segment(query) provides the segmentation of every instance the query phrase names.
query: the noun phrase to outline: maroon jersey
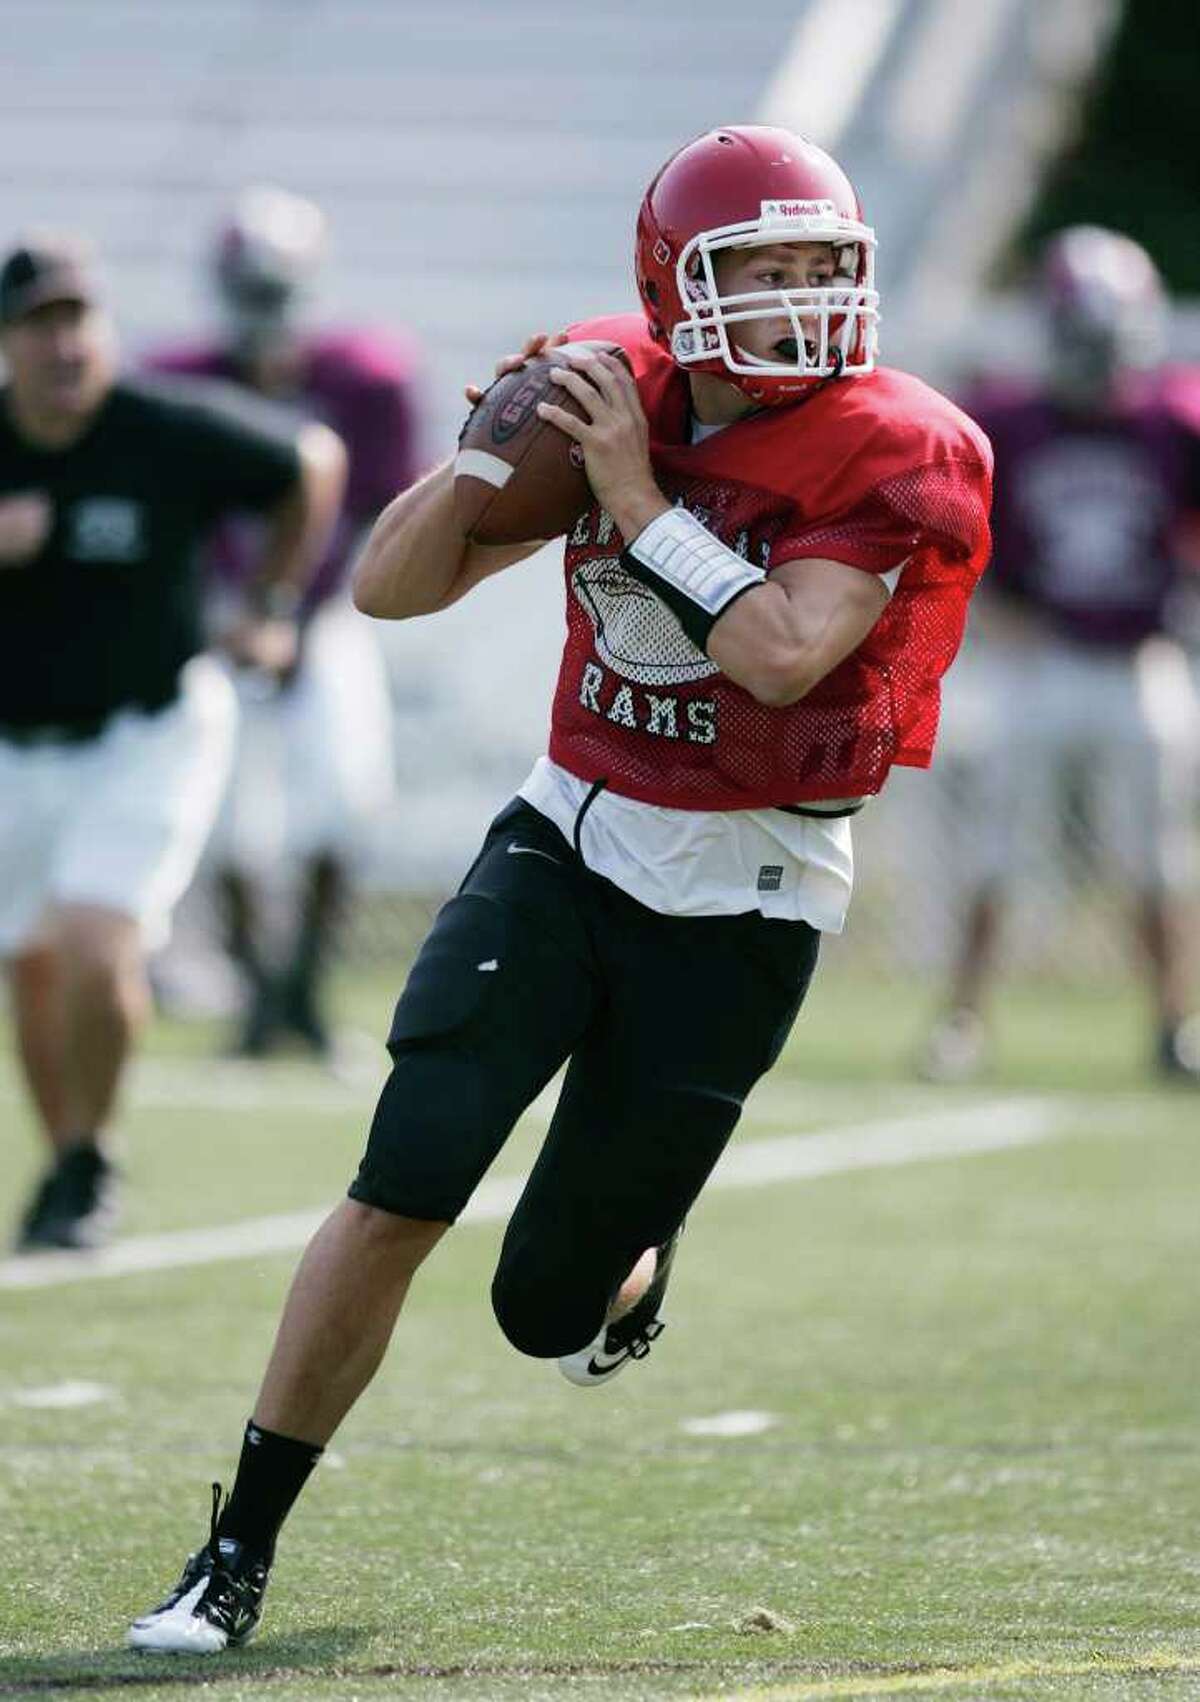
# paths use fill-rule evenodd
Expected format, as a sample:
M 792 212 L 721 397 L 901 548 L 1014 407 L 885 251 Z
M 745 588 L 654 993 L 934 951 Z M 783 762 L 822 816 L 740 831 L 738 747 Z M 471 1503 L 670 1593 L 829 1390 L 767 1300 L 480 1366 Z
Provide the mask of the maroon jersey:
M 348 454 L 347 485 L 342 510 L 333 538 L 307 589 L 306 604 L 313 606 L 337 590 L 344 579 L 360 532 L 398 492 L 412 482 L 419 470 L 414 352 L 404 342 L 372 333 L 330 331 L 311 336 L 304 344 L 302 381 L 298 393 L 279 406 L 296 419 L 318 419 L 330 425 L 342 439 Z M 217 580 L 242 585 L 256 571 L 262 528 L 237 520 L 219 530 L 207 565 Z M 151 370 L 245 382 L 227 349 L 215 344 L 189 344 L 158 352 L 148 363 Z
M 1180 373 L 1164 377 L 1133 379 L 1102 413 L 1070 413 L 1044 391 L 1011 383 L 985 382 L 966 403 L 992 439 L 996 460 L 993 565 L 990 584 L 1040 611 L 1063 636 L 1081 644 L 1130 648 L 1163 629 L 1171 596 L 1179 577 L 1179 538 L 1188 513 L 1200 508 L 1200 427 L 1194 390 Z
M 618 794 L 669 807 L 714 810 L 760 807 L 877 792 L 893 763 L 929 765 L 938 722 L 939 682 L 961 642 L 968 598 L 987 559 L 990 454 L 986 438 L 959 409 L 916 379 L 892 369 L 828 385 L 797 404 L 761 411 L 692 444 L 688 380 L 632 314 L 572 326 L 571 337 L 612 339 L 628 351 L 650 428 L 652 465 L 663 494 L 690 511 L 729 547 L 769 572 L 786 560 L 820 556 L 878 574 L 906 562 L 891 602 L 861 646 L 794 705 L 766 707 L 727 677 L 688 639 L 666 605 L 621 566 L 622 539 L 608 513 L 594 505 L 566 540 L 567 639 L 553 708 L 550 758 L 586 781 L 602 779 Z

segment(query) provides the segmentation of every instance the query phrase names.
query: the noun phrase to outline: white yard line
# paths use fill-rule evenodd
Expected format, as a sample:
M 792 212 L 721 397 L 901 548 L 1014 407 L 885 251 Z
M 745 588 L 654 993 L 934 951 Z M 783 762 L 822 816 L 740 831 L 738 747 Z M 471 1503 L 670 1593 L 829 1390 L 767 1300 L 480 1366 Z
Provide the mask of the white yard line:
M 111 1386 L 85 1381 L 69 1380 L 51 1385 L 13 1389 L 4 1394 L 0 1393 L 0 1402 L 6 1398 L 11 1404 L 28 1408 L 46 1410 L 67 1410 L 107 1402 L 113 1398 L 115 1392 Z
M 730 1147 L 709 1185 L 729 1187 L 753 1187 L 772 1182 L 824 1176 L 861 1169 L 905 1164 L 944 1157 L 965 1156 L 1035 1143 L 1051 1138 L 1079 1112 L 1069 1100 L 1020 1098 L 957 1106 L 937 1112 L 918 1112 L 899 1117 L 871 1120 L 822 1133 L 778 1137 Z
M 785 1136 L 736 1144 L 727 1151 L 709 1183 L 710 1188 L 741 1188 L 1020 1147 L 1052 1138 L 1078 1113 L 1071 1101 L 1024 1098 L 960 1105 L 936 1112 L 872 1120 L 822 1133 Z M 211 1227 L 127 1239 L 97 1253 L 46 1253 L 0 1262 L 0 1289 L 26 1289 L 290 1252 L 304 1245 L 327 1213 L 328 1207 Z M 485 1179 L 461 1219 L 468 1223 L 492 1222 L 506 1218 L 521 1194 L 525 1177 Z
M 387 1055 L 379 1048 L 382 1064 L 365 1059 L 361 1067 L 338 1074 L 314 1064 L 255 1062 L 216 1058 L 183 1059 L 151 1056 L 136 1062 L 122 1098 L 135 1111 L 182 1110 L 224 1112 L 272 1111 L 356 1117 L 373 1110 L 387 1073 Z M 851 1106 L 870 1108 L 874 1102 L 920 1108 L 944 1096 L 925 1084 L 816 1082 L 798 1085 L 785 1079 L 768 1080 L 755 1087 L 750 1114 L 759 1122 L 796 1124 L 840 1119 Z M 547 1125 L 561 1089 L 561 1076 L 556 1076 L 525 1114 Z M 27 1097 L 14 1078 L 0 1079 L 0 1106 L 25 1105 Z

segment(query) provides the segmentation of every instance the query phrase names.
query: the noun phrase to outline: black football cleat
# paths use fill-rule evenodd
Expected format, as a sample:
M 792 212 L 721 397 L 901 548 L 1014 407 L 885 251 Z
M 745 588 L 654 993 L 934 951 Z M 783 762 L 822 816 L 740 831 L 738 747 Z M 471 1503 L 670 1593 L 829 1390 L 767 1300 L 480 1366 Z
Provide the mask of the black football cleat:
M 1165 1080 L 1200 1085 L 1200 1017 L 1192 1016 L 1175 1026 L 1162 1028 L 1158 1039 L 1156 1060 L 1158 1072 Z
M 127 1634 L 128 1647 L 147 1652 L 190 1654 L 208 1654 L 243 1645 L 253 1636 L 260 1619 L 269 1570 L 266 1560 L 248 1553 L 240 1542 L 217 1534 L 221 1495 L 220 1484 L 214 1484 L 209 1542 L 188 1558 L 177 1585 L 159 1605 L 134 1621 Z
M 39 1245 L 38 1236 L 42 1224 L 46 1218 L 58 1169 L 56 1164 L 43 1174 L 30 1197 L 19 1222 L 15 1243 L 17 1252 L 33 1249 Z
M 972 1080 L 981 1073 L 987 1062 L 987 1039 L 983 1023 L 976 1013 L 965 1007 L 946 1013 L 935 1022 L 916 1060 L 916 1072 L 921 1080 L 941 1085 L 957 1084 Z
M 330 1030 L 319 1008 L 316 990 L 311 980 L 301 975 L 286 976 L 281 987 L 280 1006 L 281 1022 L 288 1035 L 292 1036 L 314 1055 L 321 1058 L 331 1058 L 334 1048 Z
M 236 1059 L 259 1060 L 266 1058 L 279 1050 L 283 1031 L 283 1020 L 276 988 L 270 979 L 263 977 L 256 981 L 228 1049 L 228 1055 Z
M 115 1166 L 93 1143 L 85 1142 L 67 1148 L 52 1171 L 44 1178 L 28 1208 L 20 1228 L 17 1251 L 26 1252 L 48 1249 L 97 1249 L 110 1239 L 118 1211 L 118 1176 Z
M 597 1388 L 610 1382 L 631 1362 L 645 1358 L 666 1326 L 659 1316 L 683 1226 L 656 1249 L 657 1260 L 654 1277 L 641 1297 L 630 1310 L 618 1319 L 605 1325 L 593 1342 L 577 1352 L 560 1357 L 557 1362 L 561 1374 L 569 1381 L 584 1388 Z

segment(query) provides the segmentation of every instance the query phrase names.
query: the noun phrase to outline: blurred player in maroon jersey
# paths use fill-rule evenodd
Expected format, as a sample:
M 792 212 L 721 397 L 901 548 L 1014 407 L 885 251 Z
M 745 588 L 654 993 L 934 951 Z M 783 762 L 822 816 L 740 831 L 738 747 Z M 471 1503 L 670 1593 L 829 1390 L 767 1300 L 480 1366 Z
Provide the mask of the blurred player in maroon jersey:
M 965 403 L 992 438 L 996 460 L 993 563 L 984 607 L 986 748 L 973 753 L 982 796 L 973 840 L 973 885 L 946 1009 L 927 1042 L 922 1071 L 935 1079 L 963 1079 L 979 1068 L 986 1054 L 984 1014 L 993 979 L 1006 887 L 1037 818 L 1052 821 L 1071 765 L 1080 763 L 1096 822 L 1131 894 L 1154 1009 L 1156 1066 L 1167 1076 L 1200 1080 L 1200 1048 L 1187 1021 L 1187 937 L 1181 894 L 1189 879 L 1200 713 L 1186 656 L 1170 635 L 1191 573 L 1183 566 L 1183 530 L 1200 509 L 1200 418 L 1193 386 L 1151 364 L 1161 347 L 1167 305 L 1154 263 L 1136 242 L 1104 229 L 1080 226 L 1059 233 L 1043 255 L 1039 288 L 1048 339 L 1048 372 L 1043 384 L 986 381 Z
M 335 427 L 351 457 L 344 507 L 330 547 L 299 607 L 303 638 L 299 662 L 271 692 L 260 673 L 242 676 L 239 757 L 216 834 L 213 853 L 232 955 L 244 974 L 250 997 L 237 1048 L 247 1055 L 261 1056 L 289 1037 L 325 1053 L 331 1041 L 319 985 L 368 826 L 389 803 L 393 790 L 392 719 L 383 662 L 376 639 L 347 596 L 348 567 L 366 526 L 419 470 L 416 351 L 395 334 L 306 330 L 302 317 L 325 253 L 325 218 L 314 203 L 276 188 L 258 187 L 244 192 L 214 246 L 213 279 L 227 329 L 219 342 L 162 350 L 150 362 L 158 371 L 220 377 L 247 387 L 298 418 L 318 418 Z M 262 883 L 268 869 L 277 881 L 278 854 L 264 823 L 272 814 L 263 779 L 281 781 L 284 852 L 299 880 L 298 904 L 284 963 L 276 963 L 264 940 Z M 210 624 L 220 641 L 255 553 L 254 527 L 244 522 L 223 528 L 210 557 Z
M 941 677 L 960 642 L 968 600 L 986 556 L 991 451 L 960 410 L 911 376 L 875 366 L 874 241 L 846 175 L 821 149 L 777 128 L 709 132 L 674 155 L 646 192 L 635 259 L 644 312 L 575 326 L 573 336 L 618 341 L 632 363 L 578 350 L 559 378 L 587 417 L 541 403 L 542 414 L 580 443 L 596 499 L 565 543 L 567 633 L 547 755 L 493 825 L 457 896 L 442 909 L 397 1006 L 389 1042 L 394 1061 L 356 1181 L 309 1246 L 295 1281 L 228 1502 L 170 1596 L 131 1628 L 134 1647 L 206 1652 L 244 1641 L 256 1625 L 278 1531 L 323 1446 L 376 1369 L 416 1269 L 458 1215 L 523 1109 L 568 1059 L 566 1081 L 545 1144 L 508 1228 L 491 1292 L 499 1325 L 519 1351 L 556 1360 L 569 1380 L 598 1389 L 650 1350 L 682 1221 L 731 1135 L 747 1093 L 782 1049 L 814 970 L 820 931 L 841 929 L 852 877 L 849 819 L 898 762 L 923 766 L 932 758 Z M 472 546 L 455 519 L 450 462 L 384 511 L 355 573 L 357 603 L 382 619 L 434 613 L 535 548 Z

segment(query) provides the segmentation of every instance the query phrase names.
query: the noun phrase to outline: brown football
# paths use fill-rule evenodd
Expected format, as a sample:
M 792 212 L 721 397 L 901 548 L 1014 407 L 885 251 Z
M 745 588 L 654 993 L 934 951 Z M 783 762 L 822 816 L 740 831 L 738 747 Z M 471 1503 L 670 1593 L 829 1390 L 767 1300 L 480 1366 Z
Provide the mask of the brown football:
M 579 447 L 561 429 L 541 419 L 536 410 L 545 399 L 582 418 L 583 410 L 571 395 L 550 380 L 550 371 L 567 349 L 603 349 L 630 364 L 623 348 L 609 341 L 588 341 L 564 344 L 526 362 L 523 367 L 498 379 L 486 392 L 469 417 L 460 436 L 454 476 L 454 510 L 468 536 L 481 544 L 507 544 L 554 538 L 568 531 L 594 501 Z

